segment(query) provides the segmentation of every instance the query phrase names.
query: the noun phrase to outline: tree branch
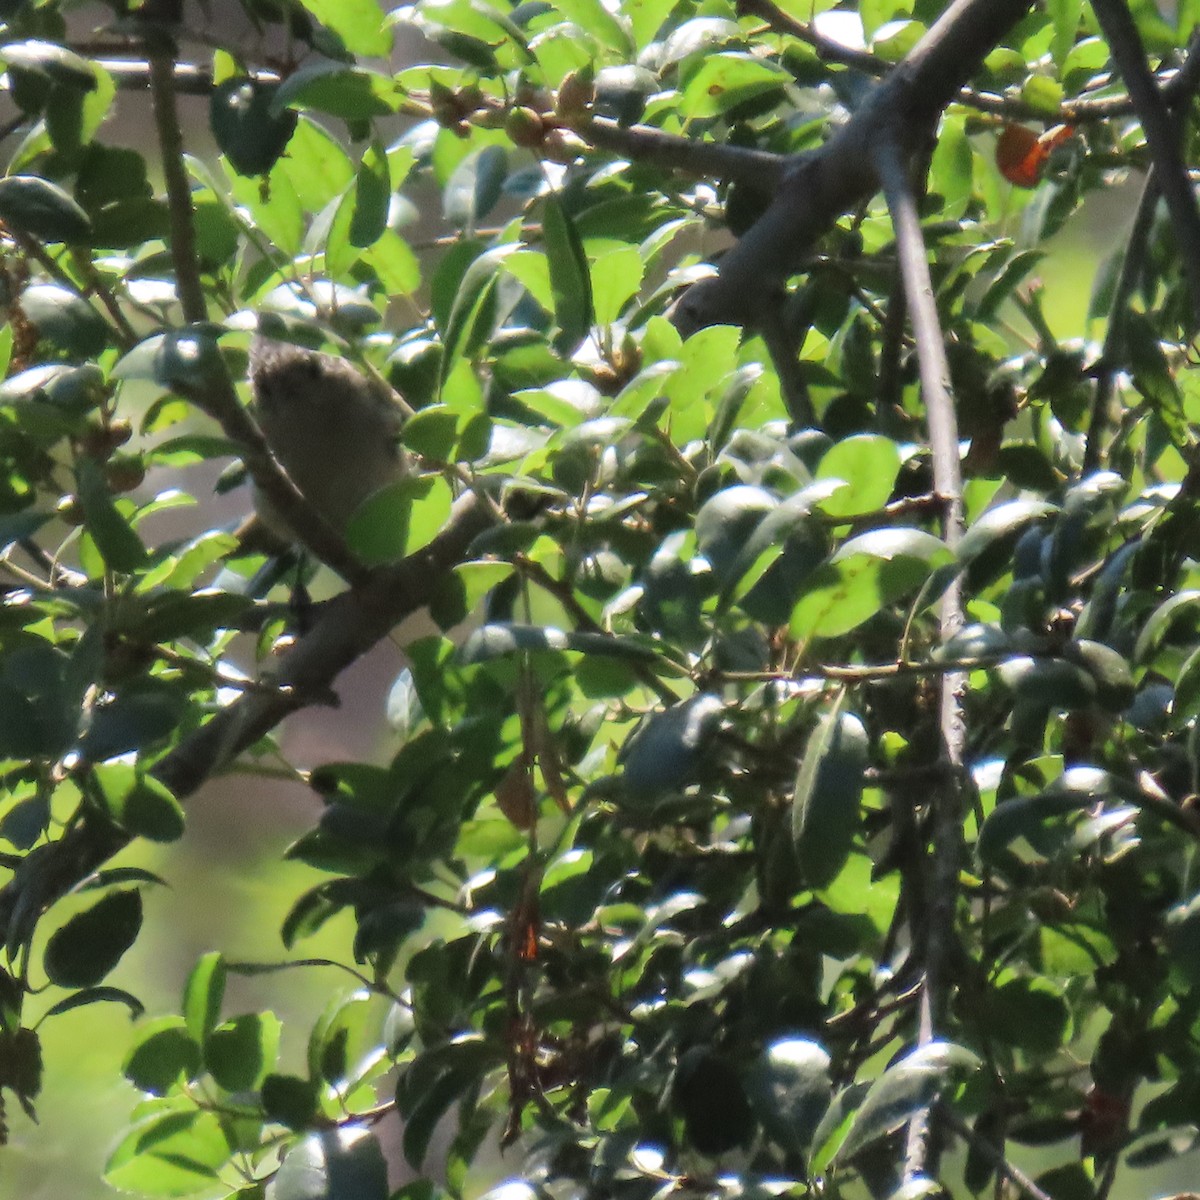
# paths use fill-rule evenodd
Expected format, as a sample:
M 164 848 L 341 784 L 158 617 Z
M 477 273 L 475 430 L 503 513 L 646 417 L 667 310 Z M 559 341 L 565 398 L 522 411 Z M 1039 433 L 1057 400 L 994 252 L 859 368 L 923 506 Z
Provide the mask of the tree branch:
M 1082 475 L 1086 476 L 1097 469 L 1102 458 L 1104 433 L 1109 415 L 1117 377 L 1125 358 L 1124 336 L 1127 313 L 1138 276 L 1144 264 L 1154 214 L 1161 194 L 1157 186 L 1156 171 L 1153 167 L 1145 179 L 1133 221 L 1125 240 L 1125 248 L 1110 307 L 1108 322 L 1097 375 L 1082 465 Z
M 1114 289 L 1090 418 L 1082 469 L 1084 476 L 1098 468 L 1103 452 L 1102 441 L 1111 406 L 1117 375 L 1126 358 L 1124 343 L 1125 322 L 1139 274 L 1144 264 L 1154 215 L 1161 192 L 1158 183 L 1158 169 L 1153 163 L 1146 177 L 1132 224 L 1126 240 L 1120 271 Z M 1200 83 L 1200 28 L 1190 37 L 1186 60 L 1171 82 L 1168 94 L 1174 136 L 1177 140 L 1181 134 L 1179 108 L 1190 102 Z
M 427 546 L 395 565 L 374 571 L 363 584 L 336 597 L 323 606 L 316 624 L 278 663 L 270 690 L 255 689 L 220 710 L 157 763 L 152 773 L 182 801 L 291 713 L 328 698 L 333 680 L 346 667 L 364 655 L 402 619 L 428 604 L 447 570 L 464 559 L 473 539 L 493 522 L 489 508 L 472 494 L 457 502 L 443 531 Z M 130 843 L 129 835 L 110 822 L 90 815 L 55 841 L 38 847 L 25 856 L 9 882 L 0 891 L 0 932 L 12 946 L 31 937 L 38 916 Z
M 183 162 L 184 146 L 178 115 L 174 85 L 175 65 L 173 47 L 163 39 L 162 44 L 147 44 L 152 105 L 162 159 L 170 222 L 170 250 L 176 274 L 176 288 L 186 323 L 202 322 L 208 314 L 198 269 L 190 185 Z
M 1177 131 L 1167 103 L 1151 75 L 1140 36 L 1124 0 L 1093 0 L 1093 8 L 1114 60 L 1124 80 L 1142 126 L 1155 167 L 1155 175 L 1172 220 L 1192 301 L 1193 329 L 1200 328 L 1200 212 L 1188 175 Z
M 956 1134 L 967 1142 L 987 1159 L 1001 1176 L 1013 1183 L 1030 1200 L 1051 1200 L 1050 1196 L 1018 1168 L 1007 1160 L 1003 1153 L 975 1131 L 945 1103 L 939 1103 L 936 1107 L 936 1117 Z
M 691 287 L 676 305 L 675 322 L 685 334 L 707 325 L 722 323 L 758 324 L 774 290 L 794 272 L 812 246 L 841 215 L 877 191 L 877 178 L 870 161 L 871 142 L 882 122 L 923 135 L 1012 25 L 1031 7 L 1031 0 L 956 0 L 887 79 L 878 84 L 850 121 L 817 152 L 793 159 L 772 204 L 720 263 L 718 274 Z
M 946 498 L 944 537 L 953 549 L 962 537 L 963 509 L 958 430 L 948 364 L 915 197 L 897 129 L 884 123 L 872 154 L 889 208 L 896 237 L 899 266 L 914 332 L 932 457 L 935 490 Z M 913 909 L 913 921 L 924 919 L 923 937 L 914 937 L 914 943 L 923 948 L 924 985 L 920 1005 L 919 1044 L 933 1042 L 948 1006 L 949 988 L 947 977 L 953 949 L 962 835 L 961 770 L 964 761 L 965 723 L 961 699 L 966 677 L 949 672 L 940 680 L 940 711 L 941 757 L 951 769 L 946 780 L 932 791 L 932 849 L 924 913 Z M 930 1156 L 928 1110 L 910 1122 L 905 1172 L 907 1180 L 924 1175 Z M 963 626 L 961 582 L 957 575 L 942 599 L 939 625 L 943 642 Z
M 156 765 L 154 774 L 181 798 L 192 794 L 206 779 L 252 745 L 292 712 L 327 699 L 332 681 L 344 669 L 363 655 L 407 616 L 427 605 L 448 570 L 463 559 L 475 537 L 494 522 L 488 507 L 474 494 L 458 500 L 443 531 L 428 545 L 396 565 L 375 570 L 365 582 L 334 598 L 323 607 L 316 624 L 281 660 L 272 675 L 273 691 L 248 693 L 219 712 Z
M 736 0 L 736 10 L 739 16 L 756 16 L 768 24 L 773 31 L 792 37 L 810 46 L 821 60 L 845 66 L 872 75 L 883 75 L 892 69 L 892 64 L 885 59 L 866 51 L 848 47 L 822 34 L 809 23 L 799 21 L 778 7 L 773 0 Z
M 779 154 L 714 142 L 704 142 L 671 134 L 653 127 L 641 125 L 623 126 L 607 118 L 591 117 L 587 119 L 572 122 L 568 128 L 591 146 L 611 151 L 639 162 L 747 184 L 768 192 L 775 192 L 783 178 L 789 159 Z

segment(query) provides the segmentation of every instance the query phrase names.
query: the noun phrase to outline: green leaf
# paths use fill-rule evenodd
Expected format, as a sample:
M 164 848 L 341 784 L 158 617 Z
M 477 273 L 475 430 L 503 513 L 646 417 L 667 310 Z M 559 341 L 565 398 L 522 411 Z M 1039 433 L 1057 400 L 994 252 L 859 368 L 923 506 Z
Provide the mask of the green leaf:
M 373 143 L 362 156 L 356 176 L 353 213 L 349 230 L 349 240 L 352 246 L 364 249 L 373 245 L 381 238 L 386 228 L 392 192 L 388 159 L 385 149 L 379 143 Z
M 799 863 L 806 883 L 813 888 L 824 888 L 835 879 L 848 859 L 857 827 L 868 757 L 868 738 L 862 722 L 852 714 L 836 712 L 822 718 L 810 739 L 797 776 L 792 812 L 792 831 Z
M 623 308 L 638 292 L 642 284 L 645 262 L 640 251 L 631 245 L 612 249 L 603 254 L 591 264 L 590 276 L 596 323 L 607 326 L 618 320 Z
M 182 1196 L 214 1187 L 218 1170 L 230 1158 L 231 1148 L 222 1129 L 220 1120 L 214 1113 L 198 1111 L 191 1100 L 186 1100 L 187 1108 L 155 1113 L 132 1128 L 119 1143 L 107 1162 L 104 1178 L 113 1188 L 153 1196 Z
M 820 503 L 821 510 L 833 517 L 867 514 L 882 507 L 890 498 L 901 464 L 899 450 L 891 440 L 877 435 L 862 434 L 847 438 L 835 443 L 820 461 L 815 476 L 818 480 L 841 480 L 845 484 Z
M 595 38 L 600 45 L 622 57 L 629 57 L 634 51 L 634 46 L 622 22 L 599 0 L 562 0 L 554 6 L 557 11 L 583 31 Z
M 282 1163 L 273 1183 L 275 1200 L 386 1200 L 389 1194 L 386 1164 L 375 1136 L 361 1127 L 345 1126 L 308 1135 L 289 1150 Z
M 0 220 L 19 232 L 50 242 L 86 242 L 91 235 L 92 225 L 87 213 L 60 187 L 38 176 L 13 175 L 0 179 Z
M 1060 987 L 1052 981 L 1044 978 L 1019 976 L 1008 980 L 994 989 L 987 1001 L 987 1022 L 989 1035 L 1010 1046 L 1016 1047 L 1029 1054 L 1048 1055 L 1057 1052 L 1069 1038 L 1071 1030 L 1070 1010 Z
M 199 1075 L 202 1064 L 202 1049 L 188 1033 L 183 1018 L 174 1016 L 154 1018 L 142 1027 L 136 1042 L 127 1056 L 122 1069 L 125 1076 L 136 1088 L 151 1095 L 165 1096 L 180 1082 L 194 1079 Z
M 930 534 L 914 529 L 881 529 L 868 532 L 845 543 L 829 563 L 813 573 L 791 615 L 791 632 L 797 638 L 839 636 L 857 627 L 905 595 L 915 591 L 930 579 L 935 569 L 949 563 L 953 557 L 948 547 Z
M 1052 120 L 1060 118 L 1061 108 L 1064 97 L 1062 85 L 1047 76 L 1041 75 L 1032 75 L 1025 82 L 1021 90 L 1021 99 L 1040 114 Z
M 200 958 L 189 975 L 183 992 L 182 1009 L 188 1032 L 197 1043 L 203 1045 L 209 1034 L 219 1021 L 226 983 L 226 969 L 223 957 L 217 952 L 209 952 Z
M 848 1160 L 870 1143 L 898 1128 L 932 1103 L 957 1075 L 978 1070 L 981 1061 L 969 1050 L 944 1042 L 931 1042 L 910 1053 L 885 1071 L 871 1086 L 851 1125 L 837 1156 L 842 1161 Z
M 84 92 L 94 91 L 97 87 L 97 73 L 92 64 L 80 55 L 56 43 L 34 39 L 9 43 L 0 47 L 0 59 L 10 67 L 40 75 L 50 82 Z
M 51 936 L 46 946 L 43 963 L 47 975 L 53 983 L 63 987 L 84 988 L 98 984 L 117 964 L 136 938 L 142 924 L 142 900 L 138 889 L 112 892 L 89 909 L 72 918 Z
M 702 505 L 695 518 L 695 532 L 698 551 L 707 559 L 719 584 L 728 585 L 735 581 L 738 573 L 736 569 L 744 549 L 764 519 L 778 507 L 778 502 L 773 495 L 761 487 L 749 485 L 736 485 L 718 492 Z
M 1168 636 L 1181 628 L 1187 637 L 1192 638 L 1200 627 L 1200 590 L 1186 589 L 1176 593 L 1155 608 L 1143 625 L 1133 650 L 1132 661 L 1137 664 L 1148 664 Z
M 1188 421 L 1180 391 L 1155 325 L 1144 314 L 1135 311 L 1125 314 L 1123 331 L 1135 388 L 1145 398 L 1151 409 L 1165 424 L 1174 445 L 1181 447 L 1187 445 L 1189 433 Z
M 589 332 L 593 317 L 592 287 L 588 263 L 582 244 L 571 219 L 556 196 L 548 196 L 544 203 L 543 230 L 556 320 L 562 335 L 555 343 L 564 354 L 572 352 Z
M 1039 848 L 1063 850 L 1067 848 L 1066 838 L 1059 837 L 1046 846 L 1044 832 L 1055 818 L 1077 814 L 1118 796 L 1118 784 L 1108 773 L 1099 769 L 1079 767 L 1066 771 L 1053 788 L 1031 795 L 1010 798 L 996 805 L 982 825 L 976 845 L 976 855 L 982 865 L 998 867 L 1008 863 L 1013 845 L 1020 840 Z
M 108 986 L 100 986 L 81 990 L 56 1003 L 46 1010 L 45 1017 L 51 1017 L 78 1008 L 98 1003 L 120 1003 L 129 1009 L 131 1019 L 136 1019 L 142 1016 L 145 1010 L 144 1005 L 137 997 L 122 989 Z
M 1172 975 L 1188 990 L 1200 985 L 1200 895 L 1193 897 L 1185 903 L 1174 906 L 1166 914 L 1167 943 Z
M 129 522 L 115 504 L 99 465 L 91 458 L 79 458 L 76 469 L 79 497 L 83 510 L 85 524 L 106 564 L 116 572 L 133 572 L 144 566 L 147 560 L 146 550 Z
M 990 322 L 996 319 L 1002 306 L 1014 293 L 1027 276 L 1047 256 L 1042 250 L 1022 250 L 1012 255 L 989 285 L 980 300 L 976 311 L 977 319 L 984 322 Z
M 105 696 L 93 706 L 81 742 L 81 749 L 89 760 L 101 762 L 166 740 L 177 727 L 187 706 L 187 696 L 178 685 L 157 677 L 136 678 Z
M 682 110 L 691 118 L 707 118 L 721 115 L 743 103 L 774 91 L 781 92 L 790 79 L 786 72 L 773 63 L 750 54 L 738 52 L 710 54 L 688 82 L 681 101 Z
M 282 1024 L 272 1012 L 245 1014 L 217 1025 L 210 1033 L 204 1045 L 204 1065 L 218 1085 L 229 1092 L 249 1091 L 259 1085 L 276 1063 Z
M 445 404 L 434 404 L 421 409 L 406 422 L 403 432 L 403 443 L 412 451 L 435 462 L 450 462 L 457 440 L 459 415 Z
M 446 184 L 443 199 L 443 208 L 446 219 L 471 234 L 480 220 L 487 216 L 501 196 L 508 168 L 507 152 L 502 146 L 488 145 L 469 155 L 458 164 Z
M 289 106 L 302 109 L 310 109 L 348 120 L 363 120 L 392 114 L 395 102 L 395 94 L 390 82 L 381 75 L 330 60 L 318 60 L 300 67 L 278 85 L 272 107 L 277 113 Z
M 497 247 L 477 256 L 463 274 L 456 289 L 443 334 L 444 351 L 441 363 L 441 378 L 443 382 L 449 377 L 460 355 L 469 353 L 482 334 L 487 322 L 487 306 L 497 282 L 501 266 L 505 258 L 519 248 L 517 243 Z
M 351 53 L 367 57 L 388 57 L 392 47 L 392 34 L 386 24 L 383 12 L 375 0 L 300 0 L 304 7 L 319 21 L 337 34 Z
M 174 841 L 182 835 L 184 827 L 183 809 L 176 798 L 162 782 L 127 763 L 103 763 L 94 767 L 94 776 L 105 803 L 114 820 L 130 834 L 161 842 Z
M 1001 504 L 986 511 L 970 525 L 959 544 L 958 551 L 959 560 L 965 564 L 977 559 L 998 542 L 1025 529 L 1031 524 L 1057 511 L 1057 506 L 1044 501 L 1028 499 L 1018 499 Z

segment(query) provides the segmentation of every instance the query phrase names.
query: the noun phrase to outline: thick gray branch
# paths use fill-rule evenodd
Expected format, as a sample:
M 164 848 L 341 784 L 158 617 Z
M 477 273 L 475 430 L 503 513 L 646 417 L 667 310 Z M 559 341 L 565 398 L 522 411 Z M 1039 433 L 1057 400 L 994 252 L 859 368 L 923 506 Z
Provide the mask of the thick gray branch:
M 879 84 L 850 121 L 819 151 L 795 160 L 771 206 L 721 262 L 718 275 L 693 286 L 680 300 L 674 320 L 684 333 L 716 323 L 757 324 L 766 306 L 777 302 L 778 288 L 799 266 L 814 244 L 843 214 L 878 190 L 877 177 L 871 161 L 871 146 L 880 124 L 894 124 L 912 138 L 922 137 L 1008 30 L 1030 9 L 1032 0 L 956 0 L 889 78 Z

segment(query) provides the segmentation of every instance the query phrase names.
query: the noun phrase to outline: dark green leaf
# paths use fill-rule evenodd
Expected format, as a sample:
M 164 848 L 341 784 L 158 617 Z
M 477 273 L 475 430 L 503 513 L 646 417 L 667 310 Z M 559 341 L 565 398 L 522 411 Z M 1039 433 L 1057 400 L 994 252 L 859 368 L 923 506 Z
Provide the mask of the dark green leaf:
M 225 79 L 213 89 L 210 99 L 210 123 L 218 146 L 238 173 L 248 177 L 266 174 L 282 156 L 296 127 L 297 115 L 293 110 L 279 107 L 277 100 L 280 84 L 242 75 Z
M 306 1136 L 289 1150 L 275 1178 L 273 1187 L 276 1200 L 386 1200 L 389 1194 L 386 1165 L 378 1143 L 373 1134 L 360 1127 L 345 1126 Z
M 691 782 L 724 712 L 724 705 L 716 695 L 700 694 L 653 716 L 642 725 L 624 746 L 622 778 L 625 790 L 630 800 L 639 805 L 644 805 L 683 788 Z
M 101 986 L 82 990 L 56 1003 L 46 1010 L 45 1017 L 49 1017 L 78 1008 L 98 1003 L 118 1003 L 128 1007 L 131 1019 L 136 1019 L 144 1013 L 144 1006 L 138 998 L 130 993 L 118 988 L 106 986 Z
M 32 39 L 25 41 L 8 43 L 0 49 L 0 57 L 9 67 L 38 74 L 51 82 L 84 92 L 95 91 L 97 84 L 96 72 L 88 60 L 63 46 L 52 42 Z
M 163 1097 L 181 1082 L 195 1079 L 200 1072 L 202 1061 L 201 1047 L 189 1036 L 182 1018 L 171 1016 L 156 1018 L 146 1024 L 140 1031 L 138 1039 L 124 1062 L 123 1074 L 138 1090 Z
M 91 222 L 86 212 L 64 191 L 56 185 L 38 176 L 13 175 L 0 179 L 0 220 L 19 232 L 50 242 L 86 242 L 91 234 Z
M 268 1074 L 262 1082 L 261 1095 L 264 1110 L 269 1120 L 275 1121 L 295 1130 L 304 1130 L 310 1125 L 319 1108 L 319 1096 L 317 1087 L 309 1080 L 289 1075 Z
M 848 859 L 857 827 L 868 757 L 868 738 L 862 722 L 855 715 L 838 712 L 822 718 L 810 739 L 797 776 L 792 811 L 792 832 L 798 858 L 805 881 L 814 888 L 825 887 L 835 879 Z
M 204 1044 L 204 1065 L 218 1085 L 230 1092 L 247 1091 L 257 1086 L 274 1066 L 278 1051 L 281 1027 L 278 1019 L 272 1013 L 244 1014 L 222 1023 L 211 1030 Z
M 580 239 L 569 216 L 556 196 L 548 196 L 544 204 L 543 230 L 556 318 L 561 334 L 556 346 L 565 353 L 571 353 L 590 330 L 593 318 L 592 286 L 587 259 Z
M 748 1091 L 751 1102 L 766 1133 L 776 1142 L 790 1152 L 806 1154 L 816 1130 L 832 1099 L 832 1086 L 830 1076 L 831 1059 L 824 1049 L 815 1042 L 799 1038 L 785 1038 L 769 1045 L 751 1072 Z
M 98 984 L 116 965 L 137 937 L 142 921 L 142 902 L 139 890 L 113 892 L 87 910 L 72 918 L 52 935 L 45 948 L 44 966 L 50 981 L 62 987 L 85 988 Z
M 354 208 L 349 231 L 349 242 L 355 247 L 366 248 L 374 245 L 383 235 L 386 229 L 392 193 L 392 187 L 387 156 L 381 144 L 373 144 L 361 158 L 356 176 Z
M 507 153 L 501 146 L 486 146 L 463 160 L 456 168 L 446 185 L 443 201 L 443 207 L 446 219 L 472 233 L 478 222 L 490 212 L 500 197 L 507 172 Z
M 145 565 L 147 559 L 146 550 L 128 520 L 119 510 L 114 501 L 99 465 L 93 459 L 81 458 L 76 467 L 79 498 L 83 508 L 85 525 L 95 541 L 97 548 L 109 567 L 118 572 L 133 572 Z

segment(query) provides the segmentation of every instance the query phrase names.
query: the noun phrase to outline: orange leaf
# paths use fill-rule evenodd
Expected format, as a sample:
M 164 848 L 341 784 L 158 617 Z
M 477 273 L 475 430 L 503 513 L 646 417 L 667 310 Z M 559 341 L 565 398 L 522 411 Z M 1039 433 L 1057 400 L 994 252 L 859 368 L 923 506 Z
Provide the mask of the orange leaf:
M 1035 187 L 1053 150 L 1073 135 L 1075 127 L 1068 125 L 1059 126 L 1039 136 L 1032 129 L 1010 122 L 1004 128 L 997 141 L 995 153 L 996 163 L 1004 177 L 1014 185 L 1027 188 Z

